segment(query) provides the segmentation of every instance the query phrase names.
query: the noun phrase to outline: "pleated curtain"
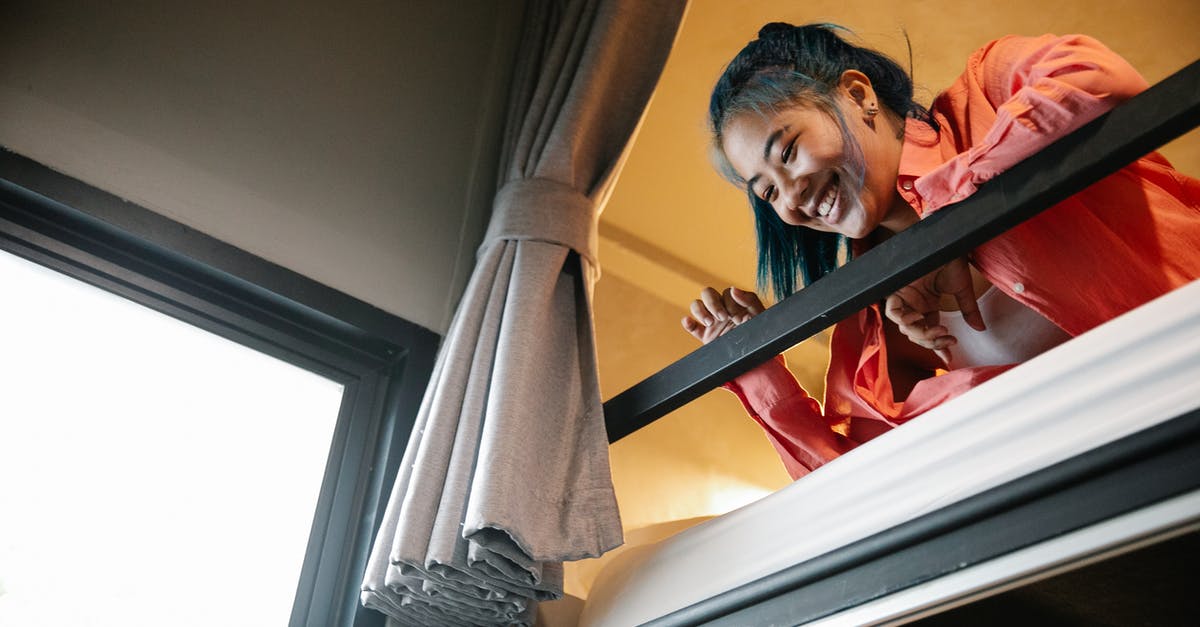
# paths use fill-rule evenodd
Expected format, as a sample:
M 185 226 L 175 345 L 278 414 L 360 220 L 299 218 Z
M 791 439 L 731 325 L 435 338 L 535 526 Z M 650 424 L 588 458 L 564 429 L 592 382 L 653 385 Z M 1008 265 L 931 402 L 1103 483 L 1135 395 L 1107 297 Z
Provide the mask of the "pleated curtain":
M 663 67 L 682 18 L 687 0 L 530 0 L 514 80 L 493 215 L 473 273 L 440 352 L 363 578 L 361 603 L 386 614 L 398 625 L 532 624 L 538 601 L 562 597 L 562 561 L 598 556 L 623 542 L 612 484 L 597 373 L 591 310 L 592 287 L 599 270 L 596 254 L 598 217 Z

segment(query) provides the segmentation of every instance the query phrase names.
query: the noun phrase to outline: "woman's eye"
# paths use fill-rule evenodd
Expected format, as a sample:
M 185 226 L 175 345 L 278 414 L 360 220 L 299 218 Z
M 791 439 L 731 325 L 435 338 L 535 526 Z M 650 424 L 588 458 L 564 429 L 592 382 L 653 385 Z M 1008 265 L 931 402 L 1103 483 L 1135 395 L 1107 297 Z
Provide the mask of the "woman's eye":
M 771 202 L 775 191 L 775 186 L 768 186 L 764 191 L 762 196 L 762 200 L 766 202 Z
M 782 162 L 787 163 L 790 159 L 793 153 L 794 146 L 794 142 L 792 142 L 783 150 L 781 154 L 781 158 Z

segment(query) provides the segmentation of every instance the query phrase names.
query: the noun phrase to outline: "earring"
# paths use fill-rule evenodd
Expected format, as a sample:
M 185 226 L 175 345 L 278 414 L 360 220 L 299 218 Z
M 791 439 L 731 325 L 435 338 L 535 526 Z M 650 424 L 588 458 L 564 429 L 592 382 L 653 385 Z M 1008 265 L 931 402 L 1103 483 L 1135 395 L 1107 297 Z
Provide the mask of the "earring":
M 872 104 L 867 106 L 865 110 L 865 114 L 869 117 L 874 117 L 879 111 L 878 107 L 874 104 Z

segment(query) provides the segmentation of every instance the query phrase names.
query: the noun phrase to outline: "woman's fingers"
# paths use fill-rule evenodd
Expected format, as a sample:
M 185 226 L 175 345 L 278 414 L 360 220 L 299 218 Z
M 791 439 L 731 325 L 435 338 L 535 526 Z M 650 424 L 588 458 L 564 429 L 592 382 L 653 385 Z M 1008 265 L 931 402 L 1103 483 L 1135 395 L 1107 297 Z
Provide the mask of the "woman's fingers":
M 700 300 L 704 307 L 715 320 L 725 320 L 731 316 L 725 306 L 722 294 L 710 287 L 706 287 L 701 293 Z
M 933 350 L 944 362 L 949 363 L 949 348 L 958 342 L 940 322 L 939 301 L 942 294 L 950 294 L 955 298 L 965 322 L 974 329 L 982 331 L 986 328 L 976 300 L 969 265 L 964 258 L 958 258 L 891 295 L 885 302 L 885 315 L 896 324 L 902 333 L 916 344 Z
M 936 274 L 933 281 L 933 292 L 940 294 L 950 294 L 954 297 L 963 316 L 965 322 L 975 330 L 984 331 L 986 327 L 981 313 L 978 307 L 969 265 L 965 259 L 960 257 L 953 260 L 944 266 Z
M 729 315 L 729 320 L 735 324 L 742 324 L 756 314 L 746 307 L 733 296 L 733 292 L 734 288 L 731 287 L 726 289 L 721 293 L 723 306 Z
M 986 326 L 982 314 L 978 306 L 975 294 L 973 288 L 965 292 L 960 291 L 955 293 L 955 297 L 964 320 L 969 326 L 978 331 L 986 331 Z
M 746 317 L 745 308 L 732 297 L 731 288 L 727 288 L 721 292 L 721 302 L 724 309 L 729 315 L 730 319 L 740 322 Z
M 742 322 L 762 312 L 764 308 L 757 294 L 732 287 L 727 288 L 721 293 L 710 287 L 703 290 L 698 300 L 704 312 L 716 321 L 734 320 L 738 322 Z M 711 320 L 705 323 L 712 324 Z
M 700 297 L 692 302 L 689 307 L 690 315 L 681 318 L 681 326 L 700 341 L 706 344 L 762 311 L 762 303 L 756 294 L 732 287 L 718 293 L 714 288 L 706 288 L 701 292 Z
M 697 339 L 703 341 L 703 333 L 707 326 L 699 322 L 690 316 L 686 316 L 681 319 L 681 325 L 686 331 Z
M 942 325 L 926 326 L 922 320 L 912 325 L 899 325 L 900 331 L 911 341 L 927 348 L 936 349 L 948 347 L 957 343 L 956 338 L 950 334 L 948 328 Z
M 698 299 L 691 302 L 690 309 L 691 317 L 700 323 L 706 325 L 710 325 L 715 322 L 715 318 L 709 310 L 705 303 Z
M 886 317 L 898 325 L 903 329 L 905 326 L 914 324 L 916 318 L 923 318 L 923 314 L 917 311 L 902 297 L 902 290 L 888 296 L 885 301 L 884 312 Z
M 888 297 L 885 303 L 885 312 L 887 317 L 895 323 L 901 332 L 911 341 L 923 347 L 937 351 L 954 345 L 957 341 L 955 337 L 949 334 L 948 328 L 941 325 L 937 311 L 926 313 L 912 307 L 898 292 Z
M 729 319 L 723 320 L 716 320 L 710 324 L 706 324 L 688 316 L 681 319 L 681 324 L 685 330 L 702 343 L 706 344 L 719 337 L 731 329 L 737 326 L 735 322 Z
M 887 298 L 885 302 L 885 314 L 896 323 L 900 324 L 900 316 L 909 312 L 917 312 L 923 316 L 929 313 L 938 311 L 938 299 L 936 295 L 929 293 L 918 288 L 918 282 L 901 288 Z
M 730 286 L 726 291 L 730 299 L 743 309 L 749 318 L 764 312 L 765 308 L 756 292 L 743 290 Z

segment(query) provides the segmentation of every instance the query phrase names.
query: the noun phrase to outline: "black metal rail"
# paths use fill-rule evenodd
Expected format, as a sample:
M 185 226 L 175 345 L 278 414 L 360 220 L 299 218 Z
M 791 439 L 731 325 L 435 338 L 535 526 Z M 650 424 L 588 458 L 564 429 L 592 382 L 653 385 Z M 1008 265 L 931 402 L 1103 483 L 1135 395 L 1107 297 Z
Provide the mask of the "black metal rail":
M 1197 61 L 993 179 L 964 201 L 936 213 L 713 342 L 697 350 L 607 401 L 604 409 L 609 442 L 616 441 L 841 320 L 886 297 L 890 293 L 1072 195 L 1200 124 L 1200 61 Z

